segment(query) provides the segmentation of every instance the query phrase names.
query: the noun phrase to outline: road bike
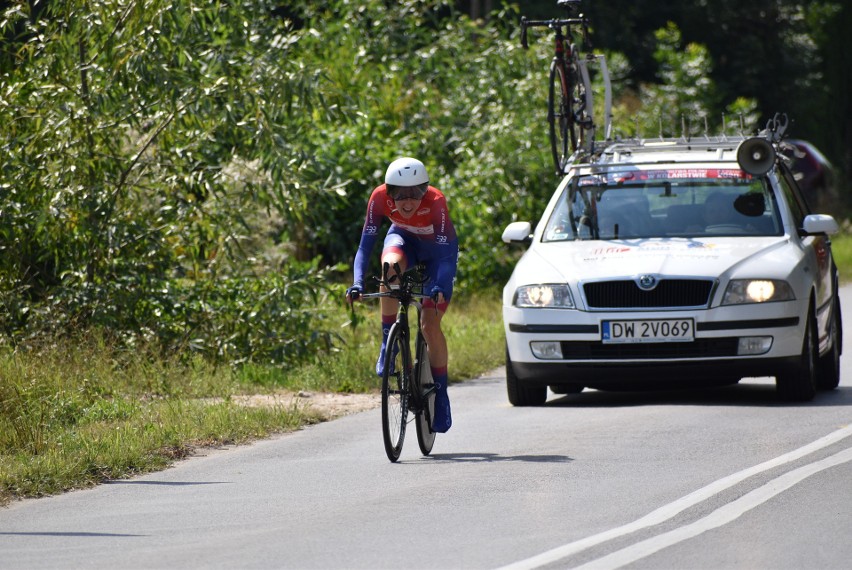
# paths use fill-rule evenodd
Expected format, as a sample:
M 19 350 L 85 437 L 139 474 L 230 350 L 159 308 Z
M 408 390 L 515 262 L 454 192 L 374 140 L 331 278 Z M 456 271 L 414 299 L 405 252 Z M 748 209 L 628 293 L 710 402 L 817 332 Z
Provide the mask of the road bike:
M 382 379 L 382 426 L 385 451 L 391 462 L 396 462 L 401 454 L 410 412 L 414 418 L 419 446 L 423 455 L 430 455 L 437 434 L 431 428 L 434 414 L 435 386 L 431 374 L 426 341 L 420 327 L 422 307 L 421 300 L 429 297 L 423 293 L 423 285 L 428 279 L 424 265 L 418 264 L 402 273 L 398 264 L 394 264 L 394 274 L 389 276 L 390 265 L 384 262 L 381 278 L 374 278 L 384 290 L 380 292 L 360 295 L 365 299 L 387 297 L 396 299 L 399 304 L 396 321 L 390 328 L 387 341 Z M 409 314 L 412 306 L 416 308 L 415 343 L 414 360 L 411 351 L 412 330 L 409 323 Z
M 589 20 L 579 12 L 581 0 L 559 0 L 556 5 L 566 8 L 572 17 L 564 19 L 536 20 L 521 19 L 521 42 L 524 49 L 528 48 L 528 27 L 545 27 L 555 32 L 554 55 L 550 67 L 547 116 L 553 160 L 557 174 L 561 175 L 571 156 L 578 150 L 592 150 L 595 134 L 593 95 L 589 72 L 589 63 L 598 62 L 602 73 L 605 90 L 605 105 L 606 139 L 610 136 L 611 94 L 609 76 L 604 56 L 592 54 L 588 31 Z M 582 44 L 588 47 L 589 53 L 582 57 L 574 39 L 574 28 L 579 28 L 582 38 Z

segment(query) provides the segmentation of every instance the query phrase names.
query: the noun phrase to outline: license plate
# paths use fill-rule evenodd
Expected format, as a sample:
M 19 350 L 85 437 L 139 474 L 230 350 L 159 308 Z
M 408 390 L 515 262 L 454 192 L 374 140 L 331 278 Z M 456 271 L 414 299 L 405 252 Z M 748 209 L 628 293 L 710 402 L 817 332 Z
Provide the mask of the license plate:
M 602 343 L 674 342 L 689 342 L 694 340 L 694 324 L 693 319 L 666 319 L 662 320 L 618 320 L 602 321 Z

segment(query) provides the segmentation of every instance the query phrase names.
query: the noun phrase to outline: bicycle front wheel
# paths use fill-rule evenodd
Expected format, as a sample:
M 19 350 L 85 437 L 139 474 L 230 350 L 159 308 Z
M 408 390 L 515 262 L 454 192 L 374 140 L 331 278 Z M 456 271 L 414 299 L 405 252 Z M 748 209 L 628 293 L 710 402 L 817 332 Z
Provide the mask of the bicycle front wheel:
M 391 462 L 397 462 L 401 453 L 407 424 L 410 375 L 410 350 L 408 344 L 407 337 L 398 325 L 394 324 L 389 332 L 386 349 L 383 375 L 382 380 L 382 422 L 384 446 L 388 457 Z
M 419 446 L 423 455 L 430 455 L 437 434 L 430 428 L 434 414 L 434 406 L 435 396 L 434 385 L 425 339 L 419 333 L 416 352 L 417 358 L 417 365 L 415 373 L 417 378 L 414 384 L 420 391 L 421 408 L 416 414 L 416 428 Z
M 571 78 L 567 77 L 565 69 L 558 59 L 554 59 L 551 65 L 549 84 L 548 107 L 548 118 L 552 155 L 557 175 L 563 174 L 565 165 L 570 155 L 577 147 L 577 136 L 571 104 Z

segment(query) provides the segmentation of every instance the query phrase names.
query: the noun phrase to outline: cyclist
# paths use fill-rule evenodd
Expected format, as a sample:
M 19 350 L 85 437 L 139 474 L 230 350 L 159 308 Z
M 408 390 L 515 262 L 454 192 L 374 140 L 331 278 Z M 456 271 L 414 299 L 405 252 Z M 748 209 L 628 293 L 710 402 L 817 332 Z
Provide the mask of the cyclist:
M 436 386 L 434 431 L 445 433 L 452 424 L 450 405 L 447 390 L 447 370 L 448 356 L 446 339 L 441 329 L 441 320 L 451 299 L 458 258 L 458 242 L 444 195 L 437 189 L 428 184 L 429 180 L 425 167 L 421 161 L 407 156 L 392 162 L 387 169 L 384 183 L 373 190 L 367 206 L 366 218 L 354 262 L 354 284 L 346 290 L 347 301 L 351 303 L 359 297 L 364 288 L 364 278 L 383 218 L 387 218 L 391 224 L 384 241 L 381 259 L 392 267 L 397 263 L 402 271 L 418 263 L 425 264 L 428 278 L 423 290 L 430 297 L 424 300 L 421 321 L 421 329 L 426 339 L 432 375 Z M 388 333 L 396 319 L 397 303 L 393 298 L 381 298 L 382 343 L 375 373 L 382 376 Z

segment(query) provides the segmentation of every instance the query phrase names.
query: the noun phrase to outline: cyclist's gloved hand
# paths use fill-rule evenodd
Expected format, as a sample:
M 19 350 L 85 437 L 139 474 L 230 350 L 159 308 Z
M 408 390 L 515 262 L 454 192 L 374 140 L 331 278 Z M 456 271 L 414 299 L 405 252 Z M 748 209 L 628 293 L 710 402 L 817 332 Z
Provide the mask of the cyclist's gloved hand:
M 359 299 L 361 295 L 362 291 L 362 286 L 355 284 L 351 285 L 346 291 L 346 298 L 350 303 Z
M 445 294 L 442 288 L 438 286 L 433 286 L 430 291 L 429 296 L 434 301 L 436 305 L 441 301 L 445 300 Z

